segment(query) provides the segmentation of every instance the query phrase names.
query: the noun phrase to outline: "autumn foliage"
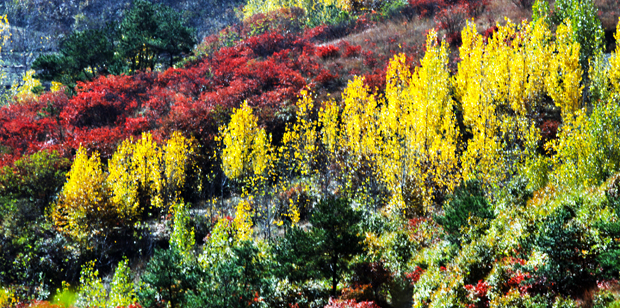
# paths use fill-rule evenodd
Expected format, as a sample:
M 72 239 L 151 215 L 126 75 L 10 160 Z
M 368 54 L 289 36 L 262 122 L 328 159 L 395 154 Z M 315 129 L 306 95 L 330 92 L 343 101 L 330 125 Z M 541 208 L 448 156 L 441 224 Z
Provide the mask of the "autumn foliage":
M 191 142 L 179 133 L 174 133 L 165 145 L 159 146 L 154 142 L 150 134 L 145 133 L 136 143 L 131 139 L 123 142 L 108 162 L 105 171 L 98 152 L 94 152 L 89 158 L 85 148 L 79 148 L 70 171 L 67 175 L 67 181 L 63 188 L 52 214 L 54 222 L 61 232 L 81 241 L 98 236 L 107 236 L 116 228 L 130 227 L 141 219 L 144 214 L 153 213 L 153 209 L 169 208 L 180 201 L 181 191 L 184 187 L 186 174 L 193 165 L 194 149 Z
M 81 266 L 76 306 L 117 306 L 188 307 L 258 306 L 279 307 L 493 307 L 570 306 L 581 299 L 611 303 L 605 284 L 617 285 L 620 252 L 618 214 L 620 210 L 620 46 L 607 57 L 599 51 L 584 68 L 577 24 L 567 19 L 553 26 L 543 17 L 531 21 L 498 23 L 482 34 L 474 20 L 488 3 L 484 1 L 409 1 L 409 6 L 422 16 L 432 15 L 437 28 L 426 31 L 422 54 L 407 53 L 415 47 L 401 46 L 397 37 L 389 38 L 383 51 L 368 42 L 363 46 L 340 40 L 334 24 L 307 29 L 293 19 L 306 14 L 294 8 L 282 7 L 246 18 L 243 23 L 206 38 L 181 67 L 116 76 L 103 76 L 77 85 L 73 97 L 59 91 L 24 97 L 20 102 L 0 108 L 0 189 L 9 201 L 0 210 L 16 217 L 29 217 L 14 209 L 25 204 L 50 204 L 44 213 L 48 229 L 37 234 L 36 250 L 52 241 Z M 376 12 L 348 24 L 358 33 L 371 24 Z M 39 182 L 59 186 L 27 199 Z M 9 220 L 0 245 L 14 246 Z M 121 237 L 134 244 L 114 250 Z M 16 258 L 17 253 L 2 253 L 3 259 Z M 118 262 L 122 253 L 134 259 Z M 341 2 L 332 2 L 330 7 L 346 6 Z M 149 244 L 135 249 L 143 238 Z

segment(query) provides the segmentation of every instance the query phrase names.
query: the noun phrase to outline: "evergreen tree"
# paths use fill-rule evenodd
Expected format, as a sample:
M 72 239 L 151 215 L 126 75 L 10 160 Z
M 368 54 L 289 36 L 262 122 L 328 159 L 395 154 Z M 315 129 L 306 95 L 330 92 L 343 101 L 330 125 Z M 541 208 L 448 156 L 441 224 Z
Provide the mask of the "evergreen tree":
M 188 54 L 196 43 L 193 29 L 186 27 L 183 19 L 179 13 L 166 6 L 153 4 L 146 0 L 136 0 L 120 24 L 109 24 L 101 29 L 91 29 L 73 32 L 61 43 L 59 54 L 45 55 L 38 57 L 33 64 L 33 69 L 37 70 L 36 79 L 61 82 L 72 89 L 78 81 L 90 81 L 100 75 L 112 74 L 131 73 L 141 70 L 149 69 L 154 70 L 158 64 L 170 67 L 184 54 Z
M 217 259 L 210 267 L 204 268 L 201 274 L 202 278 L 195 291 L 189 292 L 187 297 L 188 301 L 187 307 L 215 308 L 224 307 L 239 308 L 256 306 L 261 297 L 269 297 L 270 291 L 270 284 L 268 279 L 270 275 L 268 263 L 261 257 L 259 249 L 250 241 L 243 241 L 231 247 L 225 258 Z
M 171 67 L 179 56 L 185 53 L 189 53 L 196 41 L 193 35 L 193 30 L 183 25 L 183 19 L 179 13 L 166 6 L 155 5 L 146 0 L 136 0 L 133 4 L 133 8 L 129 11 L 120 25 L 121 38 L 119 44 L 119 51 L 130 72 L 147 69 L 153 70 L 158 63 L 165 64 Z
M 321 277 L 332 280 L 332 295 L 336 295 L 337 285 L 342 275 L 348 268 L 348 262 L 356 255 L 362 252 L 362 243 L 363 239 L 358 224 L 361 219 L 361 213 L 351 208 L 350 201 L 344 198 L 330 198 L 317 204 L 314 212 L 309 220 L 313 228 L 308 232 L 304 232 L 299 229 L 294 229 L 281 241 L 276 249 L 278 262 L 282 265 L 281 275 L 286 275 L 290 280 L 299 281 L 315 277 Z
M 32 67 L 38 72 L 35 78 L 48 81 L 54 81 L 61 82 L 70 88 L 74 87 L 77 81 L 89 81 L 100 75 L 104 75 L 113 72 L 114 60 L 114 47 L 115 33 L 113 25 L 103 29 L 91 29 L 83 31 L 74 32 L 65 40 L 61 44 L 59 54 L 49 55 L 43 55 L 35 60 Z
M 162 303 L 166 308 L 169 302 L 171 308 L 180 307 L 185 307 L 187 292 L 195 287 L 198 278 L 195 274 L 195 266 L 185 264 L 182 256 L 176 249 L 168 249 L 166 250 L 156 250 L 154 255 L 149 262 L 144 273 L 141 277 L 142 286 L 138 292 L 139 302 L 146 307 L 161 307 Z

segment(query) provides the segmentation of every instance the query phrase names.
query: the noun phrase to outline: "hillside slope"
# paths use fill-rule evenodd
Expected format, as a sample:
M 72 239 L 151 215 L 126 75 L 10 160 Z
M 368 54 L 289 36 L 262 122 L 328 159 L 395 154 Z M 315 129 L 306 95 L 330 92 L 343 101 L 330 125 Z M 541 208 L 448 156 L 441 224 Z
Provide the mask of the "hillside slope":
M 285 7 L 246 16 L 242 21 L 206 37 L 178 67 L 116 75 L 100 75 L 70 91 L 25 91 L 0 108 L 0 306 L 23 307 L 355 307 L 602 307 L 620 303 L 620 251 L 620 48 L 609 44 L 593 3 L 585 0 L 577 11 L 569 0 L 559 1 L 532 17 L 529 5 L 510 1 L 320 1 L 300 3 L 307 8 Z M 620 39 L 620 22 L 615 22 L 615 36 Z

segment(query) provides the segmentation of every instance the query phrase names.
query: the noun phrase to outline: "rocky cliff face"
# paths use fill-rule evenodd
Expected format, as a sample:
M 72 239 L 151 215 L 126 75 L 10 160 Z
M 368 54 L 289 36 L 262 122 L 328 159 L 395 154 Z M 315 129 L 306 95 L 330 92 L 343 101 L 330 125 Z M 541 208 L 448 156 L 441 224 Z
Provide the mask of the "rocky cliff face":
M 0 93 L 13 84 L 25 71 L 29 70 L 33 61 L 42 54 L 55 52 L 60 41 L 73 31 L 102 27 L 111 22 L 119 22 L 123 17 L 124 12 L 131 8 L 132 0 L 33 0 L 11 1 L 0 1 L 0 16 L 7 14 L 10 25 L 10 36 L 4 43 L 0 55 L 0 69 L 5 77 L 0 80 Z M 189 26 L 195 29 L 199 41 L 205 36 L 216 32 L 239 20 L 235 11 L 245 0 L 152 0 L 152 2 L 167 5 L 182 13 Z
M 7 14 L 11 25 L 23 28 L 32 31 L 40 31 L 56 37 L 61 37 L 75 30 L 82 30 L 89 27 L 100 27 L 109 22 L 116 22 L 122 19 L 124 12 L 131 7 L 132 0 L 23 0 L 21 1 L 3 1 L 0 5 L 0 15 Z M 212 33 L 236 21 L 235 8 L 243 4 L 244 0 L 183 0 L 179 1 L 167 0 L 152 0 L 152 2 L 166 5 L 182 12 L 191 27 L 195 28 L 199 37 Z

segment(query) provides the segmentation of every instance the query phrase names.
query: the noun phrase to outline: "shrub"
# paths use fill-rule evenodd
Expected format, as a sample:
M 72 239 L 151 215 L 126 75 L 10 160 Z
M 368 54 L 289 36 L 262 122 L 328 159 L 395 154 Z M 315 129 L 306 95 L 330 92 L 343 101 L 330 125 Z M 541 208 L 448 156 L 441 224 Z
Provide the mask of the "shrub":
M 598 12 L 603 28 L 607 31 L 613 31 L 616 27 L 618 20 L 620 16 L 620 8 L 614 0 L 595 0 L 595 4 L 598 9 L 599 13 Z
M 316 50 L 316 55 L 321 58 L 324 59 L 336 57 L 340 51 L 339 48 L 333 45 L 327 45 L 323 46 L 319 46 Z
M 196 286 L 195 290 L 190 291 L 187 295 L 187 307 L 195 307 L 213 308 L 224 307 L 254 307 L 262 304 L 271 295 L 270 284 L 268 280 L 270 275 L 268 263 L 259 254 L 259 250 L 252 242 L 243 241 L 231 247 L 228 255 L 220 255 L 217 260 L 211 260 L 210 266 L 203 268 L 201 274 L 204 278 Z
M 409 0 L 409 4 L 416 12 L 422 16 L 426 16 L 433 15 L 446 6 L 445 0 Z
M 466 24 L 467 20 L 469 16 L 468 11 L 468 7 L 461 5 L 457 5 L 455 6 L 451 6 L 447 8 L 442 9 L 434 18 L 437 25 L 438 31 L 445 30 L 448 43 L 455 45 L 460 44 L 460 37 L 461 31 Z
M 56 286 L 60 281 L 65 280 L 79 272 L 78 256 L 72 253 L 76 251 L 68 248 L 72 243 L 58 233 L 43 215 L 43 209 L 34 202 L 26 198 L 14 199 L 7 196 L 0 196 L 0 285 L 9 286 L 15 286 L 16 295 L 19 300 L 27 299 L 44 294 L 52 287 Z
M 52 151 L 41 151 L 28 156 L 25 156 L 13 163 L 13 166 L 6 166 L 0 169 L 0 195 L 5 196 L 11 196 L 15 198 L 25 198 L 32 199 L 39 209 L 38 214 L 42 213 L 44 209 L 53 199 L 66 179 L 65 175 L 69 165 L 69 160 L 60 156 L 58 152 Z
M 346 41 L 343 41 L 343 46 L 345 49 L 343 53 L 343 57 L 345 58 L 349 58 L 356 57 L 360 55 L 362 49 L 361 46 L 355 46 L 350 44 Z
M 476 180 L 472 180 L 464 183 L 457 187 L 452 195 L 448 196 L 446 201 L 443 206 L 444 215 L 435 217 L 436 221 L 443 227 L 448 236 L 449 240 L 455 243 L 461 243 L 463 239 L 462 230 L 471 224 L 470 219 L 477 218 L 484 220 L 492 220 L 495 216 L 489 203 L 486 198 L 480 182 Z
M 344 22 L 348 20 L 349 16 L 348 12 L 352 9 L 357 8 L 352 6 L 353 3 L 361 3 L 358 1 L 336 0 L 312 0 L 308 1 L 288 0 L 250 0 L 245 4 L 243 11 L 245 18 L 249 18 L 258 13 L 267 13 L 279 10 L 285 8 L 292 8 L 296 7 L 304 10 L 306 14 L 305 24 L 310 27 L 314 27 L 326 24 L 336 24 Z
M 375 303 L 371 301 L 364 301 L 358 302 L 355 300 L 338 300 L 330 298 L 328 305 L 324 307 L 327 308 L 379 308 L 380 306 Z
M 180 253 L 173 249 L 161 250 L 163 249 L 157 249 L 147 265 L 145 271 L 140 278 L 142 287 L 138 290 L 137 295 L 141 304 L 146 307 L 167 307 L 168 305 L 173 308 L 180 307 L 186 307 L 192 290 L 196 288 L 199 278 L 195 273 L 195 265 L 189 264 L 183 265 L 183 259 Z
M 476 18 L 482 14 L 490 2 L 490 0 L 463 0 L 460 5 L 464 7 L 468 13 L 470 17 Z

